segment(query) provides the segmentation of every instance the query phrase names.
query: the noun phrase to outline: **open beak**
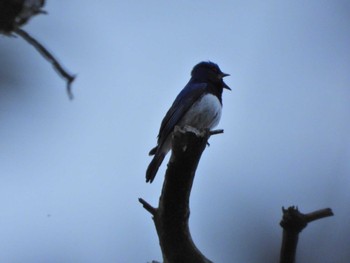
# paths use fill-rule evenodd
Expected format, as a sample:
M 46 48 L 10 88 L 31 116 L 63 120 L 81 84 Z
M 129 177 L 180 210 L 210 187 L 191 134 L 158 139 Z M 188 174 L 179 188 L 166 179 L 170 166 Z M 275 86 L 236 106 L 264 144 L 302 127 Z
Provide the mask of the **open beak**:
M 232 89 L 223 81 L 222 82 L 223 84 L 223 88 L 230 90 Z M 221 76 L 221 79 L 225 77 L 230 76 L 230 74 L 225 73 L 221 73 L 220 78 Z

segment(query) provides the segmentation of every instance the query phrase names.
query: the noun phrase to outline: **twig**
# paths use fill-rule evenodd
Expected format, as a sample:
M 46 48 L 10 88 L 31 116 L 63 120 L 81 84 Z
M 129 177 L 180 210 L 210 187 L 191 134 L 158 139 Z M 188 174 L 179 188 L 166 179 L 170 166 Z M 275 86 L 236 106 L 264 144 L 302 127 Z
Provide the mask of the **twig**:
M 224 133 L 224 130 L 222 129 L 216 129 L 218 130 L 214 130 L 210 131 L 210 136 Z
M 144 199 L 140 198 L 138 199 L 139 201 L 143 206 L 146 210 L 154 216 L 155 216 L 155 215 L 157 211 L 157 209 L 153 207 L 147 202 Z
M 313 221 L 316 220 L 326 217 L 332 216 L 334 215 L 331 209 L 329 208 L 324 208 L 326 209 L 322 209 L 306 214 L 305 215 L 306 220 L 308 223 Z
M 61 77 L 65 79 L 67 84 L 67 93 L 69 97 L 72 101 L 73 95 L 71 89 L 71 85 L 74 80 L 76 76 L 74 75 L 69 74 L 58 61 L 44 46 L 22 29 L 17 27 L 14 31 L 16 34 L 20 36 L 30 44 L 51 64 Z

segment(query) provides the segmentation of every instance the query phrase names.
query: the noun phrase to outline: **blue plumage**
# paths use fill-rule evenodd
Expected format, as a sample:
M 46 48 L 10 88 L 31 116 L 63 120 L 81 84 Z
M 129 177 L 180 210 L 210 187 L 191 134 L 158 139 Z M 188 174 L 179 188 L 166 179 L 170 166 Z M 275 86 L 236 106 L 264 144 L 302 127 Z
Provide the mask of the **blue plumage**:
M 230 89 L 224 82 L 223 78 L 230 75 L 222 72 L 216 63 L 209 62 L 201 62 L 194 67 L 191 73 L 191 78 L 189 82 L 179 94 L 166 114 L 161 124 L 158 136 L 157 146 L 151 150 L 149 154 L 154 156 L 146 172 L 146 182 L 152 182 L 165 156 L 171 148 L 171 135 L 176 125 L 181 126 L 188 125 L 198 129 L 205 128 L 212 129 L 217 125 L 221 117 L 222 99 L 222 94 L 223 88 Z

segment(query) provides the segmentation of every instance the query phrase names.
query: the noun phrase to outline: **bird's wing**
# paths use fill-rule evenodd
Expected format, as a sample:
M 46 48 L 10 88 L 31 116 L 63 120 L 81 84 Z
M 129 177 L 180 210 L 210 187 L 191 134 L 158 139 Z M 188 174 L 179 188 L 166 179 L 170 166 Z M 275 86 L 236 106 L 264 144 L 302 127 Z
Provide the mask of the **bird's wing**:
M 162 121 L 158 137 L 158 146 L 162 147 L 161 146 L 165 141 L 174 128 L 184 115 L 189 109 L 197 99 L 199 99 L 205 92 L 207 85 L 206 83 L 193 83 L 189 82 L 179 94 L 176 98 L 171 107 L 166 114 Z

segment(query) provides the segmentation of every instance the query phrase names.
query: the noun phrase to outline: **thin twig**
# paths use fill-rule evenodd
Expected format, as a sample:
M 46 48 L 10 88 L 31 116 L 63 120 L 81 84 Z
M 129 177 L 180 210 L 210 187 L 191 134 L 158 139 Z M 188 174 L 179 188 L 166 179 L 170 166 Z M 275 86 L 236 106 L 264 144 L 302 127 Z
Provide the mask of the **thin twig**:
M 71 85 L 74 80 L 76 76 L 74 75 L 69 74 L 58 61 L 44 46 L 22 29 L 17 27 L 14 31 L 16 34 L 20 36 L 30 44 L 36 49 L 37 49 L 40 54 L 51 64 L 61 77 L 65 79 L 67 83 L 67 93 L 69 97 L 72 101 L 73 95 L 71 89 Z
M 210 133 L 210 136 L 224 133 L 224 130 L 222 129 L 219 129 L 215 130 L 210 131 L 209 135 Z
M 147 202 L 144 199 L 140 198 L 138 199 L 141 204 L 142 204 L 145 209 L 146 210 L 154 216 L 155 216 L 155 215 L 157 211 L 157 209 L 153 207 Z

